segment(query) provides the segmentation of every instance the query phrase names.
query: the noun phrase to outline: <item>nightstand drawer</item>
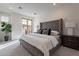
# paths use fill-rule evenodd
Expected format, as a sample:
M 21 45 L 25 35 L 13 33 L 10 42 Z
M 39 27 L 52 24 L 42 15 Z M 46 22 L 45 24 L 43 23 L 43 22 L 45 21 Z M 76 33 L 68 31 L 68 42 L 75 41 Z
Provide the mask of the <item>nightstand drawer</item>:
M 76 44 L 70 43 L 72 42 L 66 42 L 68 43 L 64 43 L 63 46 L 69 47 L 74 49 L 78 49 L 78 45 Z
M 79 37 L 73 36 L 63 35 L 62 38 L 62 44 L 67 47 L 68 47 L 79 50 Z
M 64 44 L 62 45 L 66 44 L 64 45 L 71 45 L 69 46 L 74 45 L 72 46 L 77 45 L 76 42 L 73 42 L 67 41 L 62 43 Z

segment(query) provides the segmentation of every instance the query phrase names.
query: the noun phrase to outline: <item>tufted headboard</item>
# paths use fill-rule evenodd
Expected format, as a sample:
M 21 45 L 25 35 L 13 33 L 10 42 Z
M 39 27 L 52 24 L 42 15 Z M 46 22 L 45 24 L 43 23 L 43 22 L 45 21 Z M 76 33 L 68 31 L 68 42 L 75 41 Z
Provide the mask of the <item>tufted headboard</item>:
M 40 25 L 40 29 L 48 29 L 55 30 L 60 32 L 60 35 L 64 34 L 63 33 L 63 20 L 61 19 L 59 19 L 57 20 L 45 22 L 41 22 Z

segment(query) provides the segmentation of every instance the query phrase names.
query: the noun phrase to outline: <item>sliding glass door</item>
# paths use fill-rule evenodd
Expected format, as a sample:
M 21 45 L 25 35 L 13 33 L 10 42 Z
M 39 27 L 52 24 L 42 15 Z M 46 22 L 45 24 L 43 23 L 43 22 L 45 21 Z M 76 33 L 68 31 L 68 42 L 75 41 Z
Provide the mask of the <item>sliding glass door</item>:
M 31 33 L 32 31 L 32 20 L 28 20 L 27 23 L 28 24 L 27 29 L 28 33 Z
M 22 19 L 22 22 L 23 28 L 26 34 L 29 33 L 33 32 L 32 31 L 32 20 L 30 19 L 24 19 L 26 18 Z

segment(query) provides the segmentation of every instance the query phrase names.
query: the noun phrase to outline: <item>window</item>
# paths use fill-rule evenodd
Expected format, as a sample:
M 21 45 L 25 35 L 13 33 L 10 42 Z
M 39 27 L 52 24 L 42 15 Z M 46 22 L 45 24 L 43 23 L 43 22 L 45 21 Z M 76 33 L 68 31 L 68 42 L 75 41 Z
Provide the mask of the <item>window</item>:
M 9 17 L 7 16 L 0 16 L 0 21 L 1 19 L 0 26 L 0 31 L 1 29 L 1 22 L 5 22 L 8 23 L 9 21 Z
M 1 16 L 1 22 L 9 22 L 9 17 L 5 16 Z
M 31 33 L 32 31 L 32 20 L 28 19 L 22 19 L 22 22 L 23 28 L 26 34 L 27 33 Z

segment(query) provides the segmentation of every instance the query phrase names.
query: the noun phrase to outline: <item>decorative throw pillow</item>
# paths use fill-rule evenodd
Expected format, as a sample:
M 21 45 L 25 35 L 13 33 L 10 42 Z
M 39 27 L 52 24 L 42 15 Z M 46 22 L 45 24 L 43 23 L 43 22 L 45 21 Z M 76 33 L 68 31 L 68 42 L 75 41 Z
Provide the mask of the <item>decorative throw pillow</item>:
M 52 30 L 51 33 L 52 37 L 53 36 L 59 35 L 59 32 L 54 30 Z

